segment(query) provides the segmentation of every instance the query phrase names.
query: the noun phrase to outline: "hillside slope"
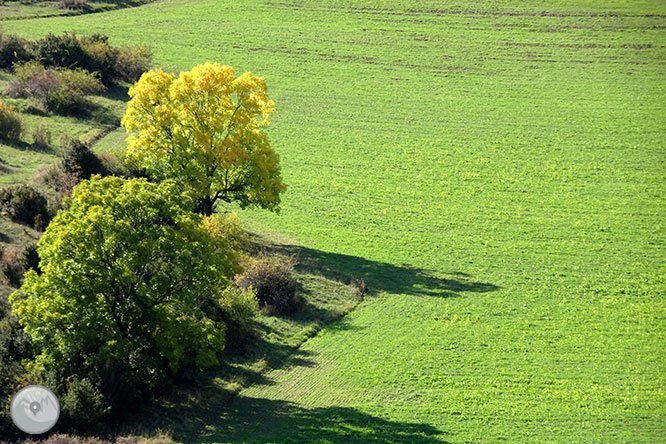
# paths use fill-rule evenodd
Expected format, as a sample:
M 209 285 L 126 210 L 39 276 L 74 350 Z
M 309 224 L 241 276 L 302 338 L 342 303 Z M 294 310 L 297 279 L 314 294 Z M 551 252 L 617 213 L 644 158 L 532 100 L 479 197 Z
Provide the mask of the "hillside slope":
M 329 1 L 264 1 L 166 0 L 138 8 L 78 17 L 11 22 L 5 28 L 34 38 L 48 31 L 105 32 L 115 44 L 153 42 L 157 61 L 169 69 L 186 69 L 210 59 L 265 76 L 278 110 L 270 128 L 271 141 L 281 155 L 287 191 L 280 216 L 248 211 L 243 214 L 258 229 L 283 232 L 298 238 L 305 250 L 335 271 L 365 277 L 373 293 L 343 322 L 305 343 L 303 365 L 270 373 L 266 384 L 248 389 L 228 408 L 205 421 L 174 424 L 174 438 L 184 442 L 294 442 L 427 443 L 438 442 L 666 443 L 666 226 L 666 11 L 660 2 L 541 2 Z

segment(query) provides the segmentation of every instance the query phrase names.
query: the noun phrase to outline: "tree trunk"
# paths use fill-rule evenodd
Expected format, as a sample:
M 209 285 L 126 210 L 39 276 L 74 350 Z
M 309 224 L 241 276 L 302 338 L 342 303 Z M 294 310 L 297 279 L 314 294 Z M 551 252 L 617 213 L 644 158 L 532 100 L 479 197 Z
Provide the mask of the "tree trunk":
M 210 196 L 206 196 L 199 199 L 198 198 L 197 205 L 194 211 L 205 216 L 209 216 L 213 214 L 214 201 Z

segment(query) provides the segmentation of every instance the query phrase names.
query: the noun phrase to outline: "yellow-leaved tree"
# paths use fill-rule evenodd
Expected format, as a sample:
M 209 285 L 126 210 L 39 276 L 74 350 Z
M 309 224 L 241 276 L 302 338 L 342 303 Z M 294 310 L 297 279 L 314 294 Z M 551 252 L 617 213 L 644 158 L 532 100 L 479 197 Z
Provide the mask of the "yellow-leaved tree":
M 267 125 L 269 116 L 275 109 L 273 101 L 268 99 L 264 79 L 248 72 L 236 77 L 232 67 L 207 63 L 197 66 L 188 72 L 181 72 L 179 76 L 155 69 L 145 73 L 129 92 L 131 99 L 122 121 L 129 135 L 127 157 L 129 163 L 145 168 L 154 179 L 175 179 L 197 202 L 196 211 L 209 216 L 218 201 L 237 202 L 241 207 L 256 206 L 274 211 L 279 210 L 280 194 L 287 189 L 281 177 L 278 155 L 274 152 L 262 127 Z

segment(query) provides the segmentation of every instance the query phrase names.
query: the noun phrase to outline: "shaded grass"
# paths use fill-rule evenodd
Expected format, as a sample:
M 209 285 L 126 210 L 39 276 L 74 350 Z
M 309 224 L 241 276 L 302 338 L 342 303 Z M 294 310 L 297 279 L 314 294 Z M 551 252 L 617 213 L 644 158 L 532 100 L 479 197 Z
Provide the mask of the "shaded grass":
M 149 434 L 157 430 L 167 430 L 172 436 L 175 432 L 180 437 L 185 429 L 192 433 L 201 430 L 224 409 L 235 402 L 235 397 L 240 390 L 254 384 L 272 384 L 265 376 L 268 371 L 279 369 L 286 370 L 313 365 L 311 353 L 298 349 L 303 343 L 324 328 L 345 329 L 344 316 L 351 312 L 363 298 L 351 285 L 312 273 L 309 265 L 305 265 L 296 270 L 296 277 L 302 287 L 300 291 L 306 303 L 299 312 L 285 317 L 277 317 L 260 314 L 256 320 L 254 331 L 244 343 L 230 347 L 221 357 L 221 366 L 198 375 L 190 375 L 177 386 L 173 386 L 153 404 L 146 406 L 118 430 L 113 429 L 113 435 L 128 433 Z M 268 238 L 255 236 L 262 250 L 275 251 L 275 246 Z M 302 256 L 307 264 L 311 264 L 314 258 Z M 281 249 L 297 248 L 295 246 L 281 245 Z M 180 422 L 186 416 L 185 424 Z

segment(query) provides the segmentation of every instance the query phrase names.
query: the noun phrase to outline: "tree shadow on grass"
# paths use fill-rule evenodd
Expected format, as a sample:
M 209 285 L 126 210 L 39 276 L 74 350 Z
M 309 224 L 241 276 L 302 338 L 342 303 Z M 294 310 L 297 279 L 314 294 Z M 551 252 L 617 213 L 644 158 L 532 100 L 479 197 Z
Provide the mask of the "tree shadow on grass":
M 484 293 L 498 290 L 500 287 L 490 283 L 475 281 L 469 274 L 458 272 L 435 272 L 418 268 L 407 264 L 400 266 L 384 262 L 374 261 L 360 257 L 322 251 L 300 246 L 268 243 L 260 237 L 255 235 L 257 242 L 265 252 L 297 257 L 298 263 L 297 268 L 303 272 L 321 275 L 327 278 L 348 284 L 355 278 L 365 280 L 371 293 L 386 292 L 419 296 L 452 297 L 465 292 Z
M 428 424 L 391 421 L 365 413 L 353 408 L 334 407 L 307 409 L 286 401 L 247 397 L 238 397 L 221 411 L 214 412 L 208 417 L 201 417 L 185 426 L 171 432 L 175 441 L 207 443 L 318 443 L 341 444 L 345 443 L 370 444 L 424 444 L 447 443 L 444 439 L 445 433 Z M 193 412 L 181 412 L 184 417 L 193 418 Z
M 0 143 L 2 143 L 15 149 L 23 151 L 26 151 L 32 148 L 32 145 L 24 141 L 18 140 L 0 140 Z
M 289 368 L 313 365 L 312 352 L 260 340 L 246 355 L 233 355 L 223 359 L 223 369 L 211 373 L 205 384 L 199 385 L 194 398 L 160 406 L 155 413 L 142 416 L 149 422 L 140 421 L 139 430 L 169 430 L 175 440 L 184 442 L 293 443 L 424 444 L 445 443 L 446 433 L 431 425 L 387 420 L 349 407 L 306 408 L 287 401 L 238 396 L 235 391 L 215 386 L 216 375 L 225 380 L 237 378 L 245 386 L 252 384 L 271 385 L 276 383 L 260 370 L 244 368 L 243 363 L 252 362 L 260 355 L 266 358 L 266 368 Z M 407 265 L 400 266 L 343 254 L 332 253 L 291 245 L 274 244 L 257 237 L 257 247 L 269 254 L 296 255 L 299 271 L 320 276 L 349 285 L 354 277 L 366 280 L 371 292 L 386 292 L 418 296 L 451 297 L 465 292 L 480 293 L 495 291 L 500 287 L 493 284 L 475 281 L 472 276 L 459 272 L 436 273 Z M 313 318 L 322 319 L 329 330 L 344 330 L 358 328 L 343 319 L 311 306 Z

